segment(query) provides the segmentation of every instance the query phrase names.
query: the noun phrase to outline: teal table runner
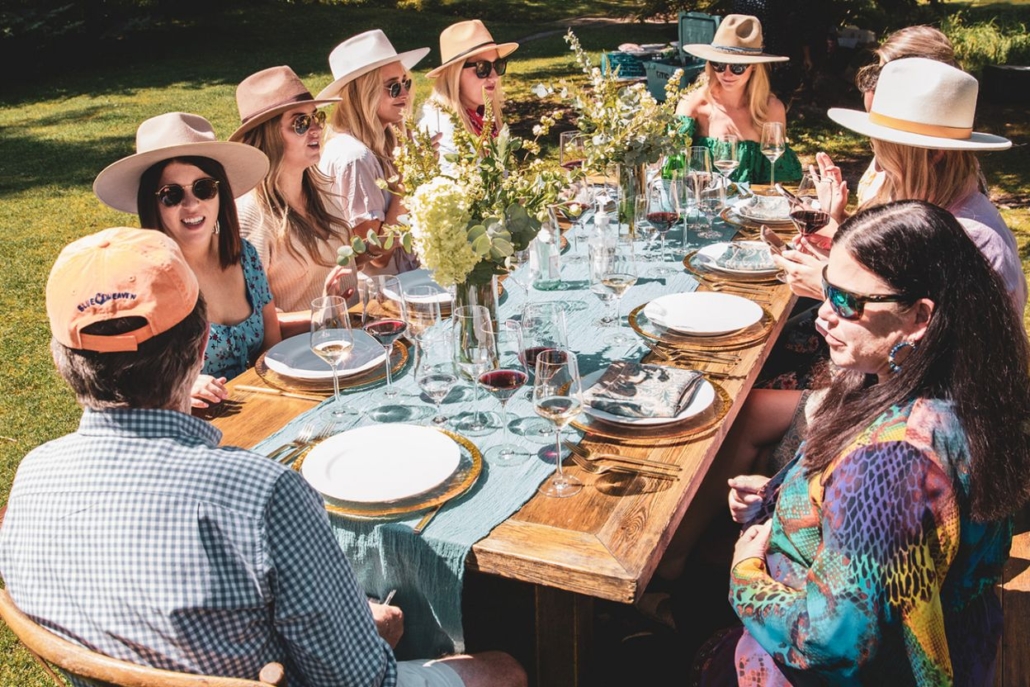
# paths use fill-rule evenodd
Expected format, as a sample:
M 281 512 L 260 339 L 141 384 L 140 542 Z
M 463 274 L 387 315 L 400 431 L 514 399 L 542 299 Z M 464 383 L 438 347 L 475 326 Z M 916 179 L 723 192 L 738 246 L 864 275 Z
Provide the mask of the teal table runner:
M 405 613 L 405 633 L 395 652 L 400 659 L 434 656 L 464 650 L 461 611 L 461 594 L 465 560 L 473 544 L 487 536 L 494 527 L 507 519 L 534 495 L 539 484 L 555 470 L 553 462 L 539 456 L 542 447 L 553 446 L 553 437 L 527 437 L 511 432 L 511 439 L 531 452 L 531 458 L 520 465 L 498 467 L 485 462 L 480 478 L 467 494 L 446 504 L 419 537 L 411 533 L 422 512 L 406 518 L 380 521 L 357 521 L 329 514 L 332 527 L 368 596 L 382 598 L 390 589 L 398 590 L 393 602 Z M 595 325 L 605 307 L 589 290 L 587 264 L 564 264 L 562 288 L 552 291 L 530 291 L 532 301 L 559 301 L 565 303 L 570 346 L 577 354 L 583 376 L 621 359 L 639 360 L 648 350 L 641 344 L 612 347 L 603 341 L 608 332 Z M 640 262 L 638 283 L 625 293 L 620 309 L 624 328 L 629 311 L 663 294 L 695 291 L 698 283 L 682 267 L 674 276 L 654 277 L 648 274 L 657 263 Z M 297 418 L 255 447 L 256 452 L 266 452 L 292 439 L 305 423 L 321 414 L 332 398 Z M 432 408 L 432 404 L 420 397 L 411 362 L 393 381 L 400 394 L 389 403 Z M 526 300 L 526 291 L 508 279 L 498 307 L 499 319 L 517 319 Z M 474 409 L 472 388 L 465 393 L 452 392 L 442 407 L 448 418 Z M 509 422 L 536 416 L 525 388 L 508 402 Z M 384 402 L 376 395 L 381 386 L 346 393 L 347 401 L 366 412 Z M 501 428 L 488 435 L 470 438 L 481 452 L 502 442 Z M 481 391 L 479 408 L 483 411 L 499 411 L 499 402 Z M 716 223 L 727 239 L 733 235 L 733 227 Z M 577 441 L 580 435 L 569 427 L 562 435 Z M 365 415 L 355 426 L 376 424 Z M 670 246 L 674 245 L 679 228 L 670 232 Z M 586 241 L 579 241 L 581 253 L 586 251 Z M 682 257 L 683 248 L 669 253 Z

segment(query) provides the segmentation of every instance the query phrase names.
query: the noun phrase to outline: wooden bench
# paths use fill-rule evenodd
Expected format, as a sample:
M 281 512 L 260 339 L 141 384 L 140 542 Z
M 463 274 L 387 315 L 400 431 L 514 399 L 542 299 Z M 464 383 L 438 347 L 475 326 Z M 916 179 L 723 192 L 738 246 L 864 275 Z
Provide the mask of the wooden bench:
M 1010 555 L 1003 572 L 1002 581 L 997 590 L 1001 600 L 1004 616 L 1003 634 L 998 657 L 995 687 L 1025 687 L 1030 684 L 1030 530 L 1025 523 L 1021 527 L 1017 521 L 1016 535 L 1013 539 Z

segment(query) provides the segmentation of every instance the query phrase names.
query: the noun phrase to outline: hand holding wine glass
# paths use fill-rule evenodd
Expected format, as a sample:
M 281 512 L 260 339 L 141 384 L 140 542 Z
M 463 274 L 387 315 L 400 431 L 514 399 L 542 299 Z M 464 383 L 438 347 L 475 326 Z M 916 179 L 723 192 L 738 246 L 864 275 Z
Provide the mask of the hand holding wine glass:
M 830 214 L 823 209 L 819 201 L 817 191 L 818 182 L 814 177 L 809 173 L 803 176 L 796 193 L 791 201 L 790 217 L 801 236 L 809 236 L 827 225 L 830 220 Z
M 775 186 L 775 163 L 784 153 L 786 149 L 786 144 L 784 126 L 782 122 L 764 122 L 762 129 L 760 148 L 762 153 L 771 162 L 771 171 L 770 186 Z
M 534 407 L 537 414 L 551 422 L 555 429 L 555 473 L 540 485 L 539 490 L 542 494 L 552 497 L 568 497 L 580 492 L 583 486 L 581 481 L 563 473 L 562 458 L 561 431 L 583 410 L 582 388 L 575 354 L 565 349 L 550 349 L 540 353 L 536 358 L 533 393 Z
M 497 366 L 480 374 L 479 382 L 488 392 L 499 400 L 501 407 L 501 419 L 503 434 L 502 445 L 491 447 L 485 454 L 487 458 L 499 465 L 514 465 L 522 462 L 529 457 L 520 447 L 510 442 L 508 425 L 507 402 L 528 382 L 528 374 L 522 358 L 521 327 L 518 322 L 509 320 L 501 324 L 497 344 Z
M 335 402 L 330 406 L 330 412 L 334 419 L 360 415 L 360 411 L 343 402 L 340 392 L 339 379 L 339 367 L 351 354 L 354 342 L 346 300 L 338 296 L 327 296 L 314 299 L 311 304 L 310 345 L 312 351 L 332 367 Z

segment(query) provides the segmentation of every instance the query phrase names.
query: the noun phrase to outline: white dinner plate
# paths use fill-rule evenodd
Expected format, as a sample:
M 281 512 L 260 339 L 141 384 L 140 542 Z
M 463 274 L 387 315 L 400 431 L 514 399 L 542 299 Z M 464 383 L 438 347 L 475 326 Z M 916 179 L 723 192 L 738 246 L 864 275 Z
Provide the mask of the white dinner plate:
M 716 394 L 713 385 L 707 380 L 703 378 L 690 404 L 674 417 L 633 418 L 614 414 L 595 408 L 587 404 L 583 404 L 583 411 L 593 417 L 610 423 L 631 426 L 653 426 L 670 424 L 683 421 L 696 416 L 708 409 L 715 400 Z M 581 381 L 584 392 L 595 384 L 600 378 L 604 371 L 603 369 L 584 376 Z
M 747 269 L 731 268 L 720 265 L 716 262 L 731 244 L 727 242 L 720 242 L 702 247 L 696 253 L 698 261 L 706 268 L 727 274 L 749 276 L 773 275 L 777 273 L 778 269 L 775 265 L 767 269 Z M 762 250 L 765 254 L 769 254 L 769 247 L 761 241 L 738 241 L 738 245 Z
M 768 210 L 757 205 L 757 197 L 753 197 L 745 200 L 738 201 L 733 208 L 735 212 L 742 217 L 757 222 L 768 222 L 783 223 L 790 222 L 789 209 L 789 204 L 786 198 L 778 198 L 775 207 Z
M 269 369 L 283 376 L 306 380 L 321 380 L 332 379 L 332 369 L 329 364 L 317 356 L 310 348 L 310 334 L 305 333 L 288 338 L 273 346 L 265 355 L 265 361 Z M 365 332 L 353 329 L 354 345 L 351 354 L 338 370 L 341 378 L 362 373 L 384 363 L 386 356 L 385 348 Z
M 415 496 L 438 486 L 450 477 L 459 466 L 462 450 L 455 441 L 433 428 L 401 424 L 367 426 L 347 431 L 329 438 L 312 448 L 301 466 L 301 473 L 315 489 L 328 498 L 353 503 L 384 503 Z
M 685 334 L 696 336 L 717 336 L 741 330 L 759 322 L 763 315 L 762 308 L 752 301 L 736 295 L 713 292 L 692 292 L 664 295 L 651 301 L 643 309 L 645 316 L 657 325 Z
M 433 280 L 429 271 L 421 268 L 401 273 L 396 276 L 404 291 L 416 286 L 426 285 L 434 287 L 437 291 L 435 295 L 428 297 L 430 301 L 437 302 L 443 304 L 449 304 L 452 300 L 452 296 L 447 289 L 439 285 Z M 385 289 L 384 294 L 390 299 L 396 301 L 401 300 L 401 294 L 396 293 L 390 289 Z

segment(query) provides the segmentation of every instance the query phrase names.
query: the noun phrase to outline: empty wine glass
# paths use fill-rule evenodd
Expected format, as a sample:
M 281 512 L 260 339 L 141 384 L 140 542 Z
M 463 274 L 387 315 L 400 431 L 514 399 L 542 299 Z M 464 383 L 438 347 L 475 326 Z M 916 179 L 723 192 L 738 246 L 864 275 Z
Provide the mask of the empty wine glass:
M 517 250 L 505 259 L 508 272 L 506 281 L 510 281 L 520 287 L 526 294 L 527 300 L 531 293 L 528 282 L 529 274 L 528 267 L 530 256 L 530 248 L 519 251 Z
M 419 347 L 419 353 L 415 371 L 416 382 L 423 393 L 431 400 L 435 407 L 435 414 L 431 421 L 437 427 L 447 425 L 448 419 L 442 412 L 441 407 L 442 402 L 458 382 L 453 353 L 452 332 L 451 327 L 433 327 L 424 332 Z
M 386 385 L 382 393 L 387 399 L 395 397 L 398 393 L 392 382 L 391 364 L 394 343 L 407 331 L 407 316 L 401 283 L 395 276 L 377 275 L 370 284 L 375 290 L 375 296 L 378 306 L 363 326 L 364 331 L 374 338 L 385 350 Z
M 641 252 L 638 259 L 642 262 L 650 262 L 654 260 L 654 256 L 651 249 L 658 234 L 657 230 L 648 217 L 648 196 L 646 193 L 637 196 L 634 200 L 634 207 L 635 225 L 638 237 L 641 241 L 642 245 Z
M 537 414 L 551 422 L 555 430 L 555 473 L 541 484 L 538 490 L 546 496 L 559 498 L 573 496 L 581 491 L 583 484 L 576 478 L 563 473 L 561 430 L 571 422 L 582 410 L 582 388 L 575 354 L 565 349 L 550 349 L 540 353 L 536 358 L 533 393 L 534 407 Z
M 528 374 L 521 356 L 521 327 L 518 322 L 510 320 L 501 324 L 497 339 L 497 356 L 496 367 L 480 374 L 479 383 L 500 402 L 503 437 L 502 444 L 492 447 L 485 452 L 486 458 L 498 465 L 514 465 L 525 461 L 529 456 L 520 446 L 511 443 L 508 424 L 507 402 L 528 382 Z
M 686 158 L 687 172 L 687 179 L 698 214 L 698 238 L 716 238 L 721 236 L 718 232 L 712 230 L 705 214 L 702 202 L 702 194 L 710 187 L 713 178 L 712 171 L 712 159 L 711 152 L 706 146 L 693 146 L 688 149 Z
M 338 419 L 360 415 L 360 411 L 350 405 L 343 402 L 339 384 L 339 367 L 351 354 L 354 344 L 354 339 L 350 324 L 350 317 L 345 299 L 338 296 L 327 296 L 314 299 L 311 303 L 310 344 L 312 351 L 332 367 L 335 402 L 328 407 L 331 416 Z
M 762 153 L 771 162 L 771 167 L 770 186 L 775 186 L 775 163 L 784 153 L 786 148 L 785 135 L 783 123 L 779 122 L 767 122 L 763 124 L 761 136 L 760 149 Z
M 456 427 L 469 434 L 478 434 L 490 429 L 489 418 L 479 410 L 479 386 L 478 381 L 481 374 L 496 367 L 497 359 L 497 351 L 492 319 L 488 308 L 480 305 L 456 307 L 452 318 L 454 326 L 454 360 L 460 374 L 472 383 L 475 395 L 474 410 L 456 423 Z
M 404 306 L 403 315 L 407 324 L 407 335 L 418 344 L 425 332 L 439 323 L 441 319 L 441 289 L 437 286 L 426 284 L 421 284 L 407 287 L 403 291 L 403 298 Z

